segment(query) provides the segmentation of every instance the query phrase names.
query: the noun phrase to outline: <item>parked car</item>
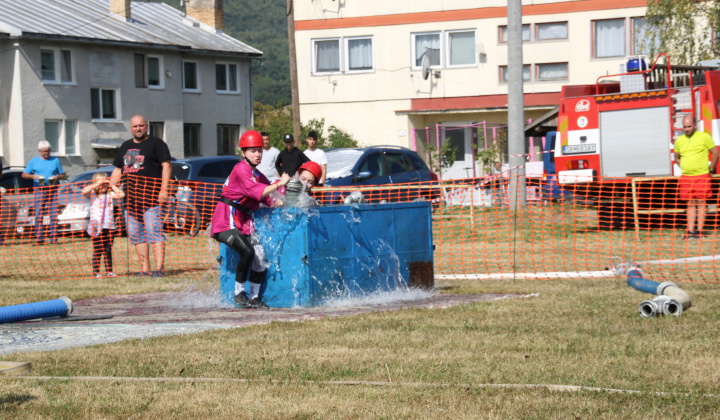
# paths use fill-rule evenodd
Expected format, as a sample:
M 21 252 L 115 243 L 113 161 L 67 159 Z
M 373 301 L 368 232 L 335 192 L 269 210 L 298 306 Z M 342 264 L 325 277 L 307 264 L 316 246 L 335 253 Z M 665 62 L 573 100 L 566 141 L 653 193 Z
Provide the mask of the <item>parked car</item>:
M 363 191 L 366 201 L 370 202 L 393 201 L 409 201 L 419 198 L 431 199 L 440 194 L 433 187 L 433 182 L 438 180 L 437 175 L 431 171 L 417 153 L 405 147 L 393 146 L 373 146 L 364 148 L 329 149 L 325 151 L 327 160 L 327 172 L 325 186 L 330 187 L 357 187 L 392 184 L 427 183 L 417 186 L 410 186 L 406 189 L 382 189 Z M 325 204 L 335 204 L 341 202 L 343 196 L 347 195 L 349 191 L 340 192 L 322 189 L 316 189 L 313 194 Z
M 90 212 L 90 200 L 82 195 L 82 189 L 91 182 L 92 176 L 98 172 L 105 172 L 109 177 L 115 167 L 107 166 L 84 172 L 72 178 L 67 182 L 60 185 L 57 195 L 58 213 L 58 234 L 64 234 L 81 233 L 85 231 L 89 222 Z M 35 221 L 34 212 L 34 204 L 31 195 L 23 207 L 19 209 L 16 221 L 16 230 L 18 234 L 31 234 Z M 117 227 L 122 231 L 125 224 L 122 207 L 122 201 L 116 205 L 114 212 Z M 50 222 L 44 220 L 44 225 Z
M 174 194 L 178 204 L 170 209 L 175 211 L 175 216 L 171 213 L 169 219 L 180 228 L 187 226 L 196 226 L 204 229 L 210 222 L 216 205 L 219 199 L 225 181 L 232 171 L 236 164 L 243 160 L 242 156 L 234 155 L 226 156 L 201 157 L 176 160 L 172 162 L 172 177 L 176 182 L 177 190 Z
M 29 179 L 22 179 L 23 168 L 4 167 L 0 179 L 0 197 L 2 200 L 2 207 L 0 210 L 0 237 L 7 238 L 13 236 L 16 228 L 16 219 L 20 210 L 32 205 L 33 201 L 33 180 Z

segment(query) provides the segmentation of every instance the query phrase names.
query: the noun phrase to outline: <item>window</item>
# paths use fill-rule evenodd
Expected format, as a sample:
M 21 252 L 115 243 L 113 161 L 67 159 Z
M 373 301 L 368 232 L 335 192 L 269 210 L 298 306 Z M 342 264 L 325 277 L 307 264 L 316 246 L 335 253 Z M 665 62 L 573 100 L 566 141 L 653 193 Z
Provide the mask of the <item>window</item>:
M 239 125 L 225 125 L 219 124 L 217 127 L 217 155 L 233 155 L 237 154 L 237 148 L 239 136 Z
M 448 51 L 449 57 L 448 66 L 459 66 L 474 65 L 476 64 L 475 43 L 475 31 L 457 31 L 457 32 L 448 32 Z
M 567 22 L 554 22 L 552 23 L 543 23 L 535 24 L 536 33 L 535 34 L 535 38 L 537 41 L 548 40 L 553 40 L 568 39 L 568 26 Z
M 200 155 L 200 124 L 184 124 L 183 131 L 184 156 L 196 155 Z
M 362 38 L 346 38 L 346 46 L 347 56 L 346 68 L 349 72 L 360 71 L 369 71 L 374 69 L 373 58 L 373 38 L 364 37 Z
M 405 159 L 404 154 L 400 153 L 386 152 L 386 160 L 389 167 L 389 171 L 390 175 L 403 173 L 408 172 L 413 170 L 411 164 Z
M 238 73 L 236 64 L 216 64 L 216 91 L 219 93 L 239 93 L 238 84 Z
M 53 155 L 72 155 L 76 154 L 76 121 L 68 120 L 45 120 L 45 139 L 51 144 Z
M 374 65 L 373 38 L 366 36 L 312 40 L 312 52 L 313 74 L 316 74 L 369 72 L 374 70 Z
M 426 55 L 429 57 L 431 67 L 438 67 L 442 64 L 440 60 L 442 54 L 440 38 L 440 32 L 435 33 L 428 33 L 412 34 L 413 59 L 414 57 L 413 66 L 416 70 L 421 68 L 423 56 Z
M 150 122 L 148 123 L 149 127 L 149 135 L 152 136 L 157 137 L 161 139 L 164 139 L 164 122 Z
M 340 72 L 340 39 L 332 39 L 330 40 L 313 40 L 313 48 L 315 69 L 315 73 L 323 73 Z
M 660 50 L 661 46 L 661 40 L 659 31 L 654 27 L 648 24 L 646 18 L 642 17 L 632 18 L 632 54 L 649 54 L 653 53 L 657 54 Z
M 593 58 L 622 57 L 625 55 L 625 19 L 613 19 L 609 20 L 593 21 Z
M 530 24 L 523 24 L 521 32 L 522 34 L 522 42 L 528 42 L 531 40 L 530 33 L 531 33 L 530 28 Z M 499 26 L 499 43 L 508 43 L 507 36 L 507 26 Z
M 199 91 L 198 67 L 196 62 L 184 61 L 182 64 L 183 91 Z
M 370 178 L 375 178 L 379 177 L 386 176 L 386 173 L 381 153 L 367 157 L 360 167 L 358 172 L 370 172 L 371 176 Z
M 91 88 L 91 118 L 94 120 L 118 120 L 117 108 L 117 93 L 115 89 Z
M 562 80 L 568 80 L 568 63 L 552 63 L 550 64 L 536 64 L 537 80 L 539 81 Z
M 531 81 L 531 70 L 530 65 L 523 65 L 523 81 Z M 503 83 L 507 83 L 507 66 L 500 66 L 500 82 Z
M 41 51 L 41 79 L 46 83 L 52 83 L 73 84 L 72 52 L 68 50 L 63 50 L 56 48 L 43 48 Z
M 160 56 L 146 56 L 142 54 L 134 54 L 135 68 L 135 87 L 162 88 L 162 62 Z

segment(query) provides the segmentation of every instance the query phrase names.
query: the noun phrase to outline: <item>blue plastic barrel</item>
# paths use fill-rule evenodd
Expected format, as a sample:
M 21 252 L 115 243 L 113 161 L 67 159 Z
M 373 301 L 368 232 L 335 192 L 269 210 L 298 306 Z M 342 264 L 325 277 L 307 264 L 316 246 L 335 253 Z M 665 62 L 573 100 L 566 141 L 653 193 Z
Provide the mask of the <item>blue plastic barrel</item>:
M 73 302 L 68 298 L 63 296 L 57 299 L 48 301 L 0 307 L 0 323 L 20 322 L 26 320 L 51 317 L 59 316 L 66 317 L 73 311 Z
M 302 307 L 319 306 L 328 300 L 364 297 L 375 293 L 415 287 L 427 289 L 433 287 L 433 254 L 431 209 L 429 202 L 409 202 L 411 203 L 362 204 L 322 207 L 309 209 L 295 208 L 261 209 L 255 212 L 256 225 L 269 263 L 265 282 L 261 288 L 261 301 L 272 307 Z M 235 268 L 239 257 L 234 251 L 221 244 L 221 292 L 224 303 L 232 303 L 235 284 Z

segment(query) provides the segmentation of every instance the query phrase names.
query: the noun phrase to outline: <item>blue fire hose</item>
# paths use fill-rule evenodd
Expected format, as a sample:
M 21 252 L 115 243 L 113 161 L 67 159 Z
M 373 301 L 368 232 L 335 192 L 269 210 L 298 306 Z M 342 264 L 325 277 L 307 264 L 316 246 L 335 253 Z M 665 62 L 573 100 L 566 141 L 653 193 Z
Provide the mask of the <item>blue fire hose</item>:
M 645 279 L 641 271 L 637 269 L 630 269 L 627 273 L 627 284 L 632 287 L 640 291 L 658 295 L 655 299 L 642 301 L 638 308 L 640 315 L 645 318 L 660 315 L 669 315 L 680 316 L 684 310 L 689 308 L 691 304 L 689 295 L 671 282 L 666 282 L 660 283 Z
M 73 302 L 68 298 L 63 296 L 58 299 L 47 301 L 9 306 L 4 307 L 0 307 L 0 324 L 4 323 L 17 322 L 34 319 L 59 316 L 66 317 L 73 311 Z

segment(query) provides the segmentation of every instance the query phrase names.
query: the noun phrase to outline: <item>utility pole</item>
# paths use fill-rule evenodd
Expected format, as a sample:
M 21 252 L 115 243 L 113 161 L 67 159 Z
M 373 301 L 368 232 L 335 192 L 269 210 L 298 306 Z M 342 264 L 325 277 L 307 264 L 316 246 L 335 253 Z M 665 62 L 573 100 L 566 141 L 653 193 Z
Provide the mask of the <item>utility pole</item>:
M 509 202 L 510 210 L 514 211 L 521 207 L 525 207 L 527 203 L 525 179 L 525 159 L 523 155 L 525 151 L 524 122 L 523 56 L 522 51 L 522 0 L 508 0 L 507 12 L 508 18 L 508 66 L 507 70 L 508 84 L 508 145 L 510 173 L 509 186 Z
M 297 65 L 295 40 L 294 11 L 293 0 L 287 0 L 288 41 L 289 47 L 289 61 L 291 84 L 292 113 L 293 117 L 293 134 L 295 141 L 295 146 L 299 148 L 300 144 L 301 131 L 298 88 Z

